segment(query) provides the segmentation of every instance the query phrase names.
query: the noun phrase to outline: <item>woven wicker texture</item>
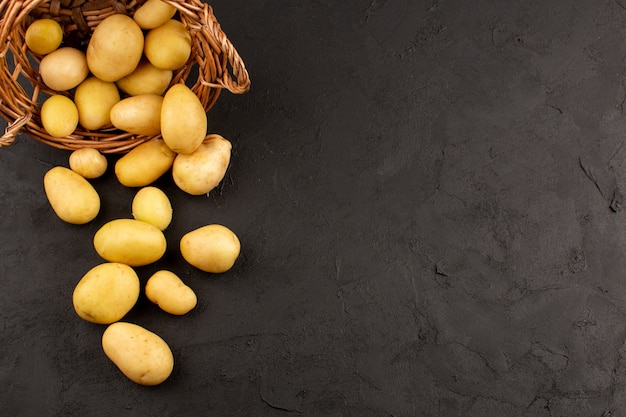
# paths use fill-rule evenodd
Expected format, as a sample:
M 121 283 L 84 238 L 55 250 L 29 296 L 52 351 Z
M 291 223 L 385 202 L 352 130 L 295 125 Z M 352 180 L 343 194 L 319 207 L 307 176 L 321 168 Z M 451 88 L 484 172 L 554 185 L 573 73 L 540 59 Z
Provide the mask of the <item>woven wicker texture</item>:
M 44 143 L 57 148 L 72 150 L 84 147 L 96 148 L 104 153 L 125 153 L 137 145 L 155 137 L 139 136 L 110 128 L 97 131 L 82 130 L 80 126 L 72 135 L 61 138 L 52 137 L 42 128 L 40 116 L 41 105 L 46 96 L 59 93 L 48 89 L 37 71 L 41 58 L 28 50 L 24 39 L 27 26 L 37 18 L 51 18 L 58 21 L 64 29 L 64 44 L 84 49 L 93 30 L 101 21 L 112 14 L 121 13 L 131 15 L 145 0 L 0 0 L 0 46 L 0 115 L 9 123 L 0 141 L 0 147 L 10 145 L 20 131 Z M 175 71 L 172 83 L 184 82 L 192 88 L 208 112 L 224 88 L 234 94 L 246 93 L 250 87 L 249 75 L 240 56 L 221 28 L 213 13 L 212 7 L 198 0 L 162 0 L 178 9 L 177 17 L 191 31 L 192 49 L 190 60 L 183 67 Z

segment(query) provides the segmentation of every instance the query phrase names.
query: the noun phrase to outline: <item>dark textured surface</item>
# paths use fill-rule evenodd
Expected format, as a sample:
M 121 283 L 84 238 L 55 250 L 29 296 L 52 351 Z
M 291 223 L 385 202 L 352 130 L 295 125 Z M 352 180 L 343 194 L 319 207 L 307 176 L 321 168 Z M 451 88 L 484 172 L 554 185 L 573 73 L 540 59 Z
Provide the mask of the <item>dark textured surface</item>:
M 142 299 L 126 319 L 146 326 L 170 342 L 177 363 L 171 378 L 159 387 L 144 388 L 127 381 L 104 356 L 99 343 L 103 328 L 78 319 L 70 303 L 74 285 L 89 268 L 100 262 L 91 245 L 92 234 L 108 219 L 129 216 L 133 191 L 118 185 L 112 172 L 93 182 L 104 202 L 100 216 L 88 226 L 69 226 L 55 218 L 43 194 L 42 175 L 54 165 L 66 165 L 68 153 L 49 148 L 21 135 L 12 147 L 0 150 L 1 213 L 0 290 L 0 416 L 350 416 L 359 417 L 622 416 L 626 414 L 625 316 L 626 312 L 626 221 L 620 199 L 626 182 L 625 101 L 626 4 L 616 0 L 494 1 L 434 0 L 262 1 L 214 3 L 215 15 L 245 60 L 253 81 L 252 91 L 240 97 L 224 93 L 210 115 L 210 129 L 232 140 L 234 149 L 227 180 L 208 197 L 185 196 L 167 176 L 158 183 L 172 199 L 175 217 L 167 233 L 171 248 L 159 264 L 138 270 L 144 281 L 155 268 L 167 267 L 178 273 L 199 294 L 199 307 L 186 317 L 170 317 Z M 234 269 L 221 276 L 208 276 L 186 265 L 176 250 L 178 238 L 188 230 L 214 221 L 232 227 L 243 243 L 242 255 Z

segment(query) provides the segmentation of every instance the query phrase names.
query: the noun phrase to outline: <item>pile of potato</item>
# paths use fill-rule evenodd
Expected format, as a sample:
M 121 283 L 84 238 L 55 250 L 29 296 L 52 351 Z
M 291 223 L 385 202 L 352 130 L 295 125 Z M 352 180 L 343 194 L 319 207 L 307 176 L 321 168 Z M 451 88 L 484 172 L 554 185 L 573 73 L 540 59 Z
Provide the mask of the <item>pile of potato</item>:
M 102 346 L 105 354 L 130 380 L 143 385 L 157 385 L 166 380 L 173 370 L 174 360 L 169 345 L 157 334 L 136 324 L 121 321 L 136 304 L 141 293 L 141 282 L 134 268 L 158 262 L 168 247 L 164 232 L 172 220 L 173 212 L 168 196 L 152 184 L 170 170 L 177 187 L 193 196 L 207 194 L 223 180 L 230 161 L 231 143 L 220 135 L 207 133 L 206 114 L 199 99 L 186 85 L 179 83 L 170 86 L 173 71 L 184 65 L 190 57 L 191 37 L 185 26 L 175 18 L 175 8 L 158 0 L 148 0 L 131 16 L 115 14 L 102 21 L 95 29 L 85 52 L 69 47 L 62 47 L 63 32 L 58 23 L 48 19 L 37 20 L 30 25 L 24 35 L 31 52 L 42 56 L 39 70 L 45 85 L 59 92 L 44 100 L 41 111 L 42 125 L 51 136 L 69 136 L 79 125 L 90 130 L 112 127 L 138 135 L 154 136 L 118 159 L 114 171 L 122 186 L 138 189 L 132 201 L 132 218 L 113 219 L 102 225 L 93 237 L 94 249 L 104 262 L 91 268 L 77 283 L 72 297 L 76 315 L 87 321 L 108 326 L 102 336 Z M 52 209 L 61 220 L 76 225 L 89 223 L 99 215 L 101 201 L 98 193 L 89 180 L 102 176 L 108 169 L 108 158 L 93 148 L 82 148 L 70 153 L 68 167 L 56 166 L 44 175 L 44 189 Z M 179 243 L 180 253 L 189 264 L 205 272 L 221 274 L 233 266 L 240 253 L 240 242 L 234 232 L 221 224 L 209 224 L 184 234 Z M 167 313 L 183 316 L 197 305 L 197 295 L 173 271 L 160 270 L 147 279 L 144 289 L 146 297 Z

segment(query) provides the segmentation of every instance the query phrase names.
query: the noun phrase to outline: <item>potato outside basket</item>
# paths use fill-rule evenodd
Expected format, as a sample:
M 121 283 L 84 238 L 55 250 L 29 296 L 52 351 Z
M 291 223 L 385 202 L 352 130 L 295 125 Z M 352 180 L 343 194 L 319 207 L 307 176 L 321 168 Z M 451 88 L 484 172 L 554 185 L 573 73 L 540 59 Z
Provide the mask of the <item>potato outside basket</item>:
M 147 0 L 0 0 L 0 113 L 9 125 L 0 141 L 0 147 L 11 145 L 20 130 L 41 142 L 60 149 L 73 150 L 85 147 L 95 148 L 104 153 L 123 154 L 140 144 L 155 137 L 135 135 L 111 128 L 95 131 L 83 130 L 81 126 L 71 135 L 60 138 L 52 137 L 42 127 L 40 115 L 41 104 L 46 96 L 59 93 L 51 90 L 44 84 L 37 69 L 41 58 L 28 50 L 25 41 L 25 32 L 30 23 L 39 18 L 51 18 L 59 22 L 64 30 L 64 46 L 72 46 L 84 50 L 94 28 L 108 16 L 118 13 L 130 15 Z M 223 88 L 237 95 L 247 92 L 250 87 L 249 75 L 239 54 L 222 30 L 213 13 L 212 7 L 199 0 L 161 0 L 177 8 L 177 17 L 191 31 L 192 49 L 189 61 L 174 73 L 171 85 L 182 82 L 187 84 L 199 98 L 207 112 L 215 103 Z

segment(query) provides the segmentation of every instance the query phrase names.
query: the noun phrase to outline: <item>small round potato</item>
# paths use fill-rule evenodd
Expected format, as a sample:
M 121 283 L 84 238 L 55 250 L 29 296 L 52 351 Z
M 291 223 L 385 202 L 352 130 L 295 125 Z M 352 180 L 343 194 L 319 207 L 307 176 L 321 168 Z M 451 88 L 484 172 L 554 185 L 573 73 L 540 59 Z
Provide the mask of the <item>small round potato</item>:
M 240 242 L 237 236 L 229 229 L 222 225 L 216 224 L 212 224 L 201 227 L 186 234 L 180 239 L 180 250 L 183 257 L 189 264 L 203 271 L 213 273 L 220 273 L 228 271 L 233 265 L 240 253 Z
M 93 240 L 94 247 L 99 256 L 108 261 L 122 263 L 131 266 L 143 266 L 157 261 L 163 256 L 166 250 L 166 240 L 161 230 L 148 223 L 132 219 L 116 219 L 105 223 L 95 234 Z
M 86 79 L 77 86 L 74 95 L 74 101 L 77 107 L 79 114 L 79 124 L 89 130 L 97 130 L 111 125 L 110 113 L 113 106 L 120 101 L 120 95 L 116 85 L 113 83 L 102 81 L 95 77 L 91 76 Z
M 80 50 L 70 47 L 61 47 L 43 57 L 39 66 L 39 72 L 45 84 L 50 88 L 57 91 L 67 91 L 79 85 L 88 75 L 89 71 L 85 54 Z
M 105 354 L 127 378 L 138 384 L 148 386 L 155 386 L 165 381 L 171 374 L 174 364 L 174 358 L 171 350 L 167 343 L 159 336 L 143 327 L 132 323 L 120 321 L 109 325 L 102 335 L 102 347 Z
M 135 219 L 141 221 L 151 224 L 161 230 L 165 230 L 169 225 L 172 219 L 172 207 L 169 199 L 163 191 L 156 187 L 149 186 L 141 189 L 137 192 L 132 202 L 132 214 Z
M 182 190 L 191 195 L 200 195 L 207 194 L 219 184 L 225 176 L 230 160 L 232 146 L 230 142 L 221 136 L 216 134 L 208 135 L 205 140 L 193 153 L 186 155 L 177 155 L 173 163 L 172 172 L 173 178 L 177 186 Z
M 151 94 L 162 95 L 166 90 L 172 79 L 174 73 L 170 70 L 164 70 L 155 67 L 145 58 L 132 73 L 121 79 L 116 82 L 119 89 L 132 96 L 144 94 Z
M 63 38 L 63 30 L 58 22 L 54 20 L 46 18 L 35 20 L 35 21 L 28 26 L 25 35 L 25 41 L 28 48 L 36 54 L 43 55 L 49 54 L 58 48 L 62 42 Z
M 115 173 L 118 180 L 121 184 L 127 187 L 143 187 L 151 184 L 159 178 L 171 168 L 176 155 L 165 143 L 162 139 L 154 138 L 137 146 L 119 159 L 115 165 Z
M 190 88 L 183 84 L 179 83 L 169 88 L 165 94 L 161 110 L 161 131 L 163 139 L 169 148 L 179 154 L 190 154 L 198 148 L 205 138 L 207 133 L 207 117 L 202 103 L 196 95 Z
M 79 115 L 78 110 L 74 102 L 68 97 L 61 95 L 53 95 L 45 100 L 42 106 L 40 115 L 43 128 L 52 136 L 60 138 L 70 135 L 75 131 L 78 126 L 79 120 Z
M 78 149 L 72 152 L 69 157 L 69 165 L 71 170 L 88 179 L 98 178 L 104 174 L 108 166 L 107 158 L 95 148 L 86 148 L 88 147 Z
M 124 264 L 116 263 L 104 263 L 94 267 L 85 274 L 74 289 L 73 296 L 73 305 L 78 316 L 87 321 L 98 324 L 110 324 L 121 319 L 134 307 L 140 294 L 140 282 L 138 276 L 132 268 Z
M 146 94 L 129 97 L 121 100 L 112 107 L 110 113 L 111 123 L 117 128 L 133 134 L 149 136 L 158 135 L 161 131 L 161 108 L 163 101 L 163 97 L 155 94 Z
M 97 192 L 89 182 L 85 178 L 73 171 L 65 167 L 58 166 L 49 170 L 44 176 L 44 190 L 51 207 L 60 219 L 68 223 L 75 224 L 84 224 L 89 222 L 95 218 L 98 214 L 100 209 L 100 198 Z
M 149 31 L 145 36 L 144 53 L 147 58 L 155 67 L 167 70 L 176 70 L 182 67 L 188 60 L 191 54 L 191 36 L 189 30 L 179 21 L 171 18 L 169 21 Z
M 185 315 L 197 305 L 197 297 L 194 291 L 189 287 L 174 273 L 166 270 L 160 270 L 153 274 L 148 280 L 145 287 L 145 293 L 147 298 L 166 312 L 175 315 Z
M 160 0 L 148 0 L 136 10 L 133 16 L 134 19 L 141 28 L 146 30 L 155 28 L 164 24 L 170 20 L 176 14 L 176 8 Z

